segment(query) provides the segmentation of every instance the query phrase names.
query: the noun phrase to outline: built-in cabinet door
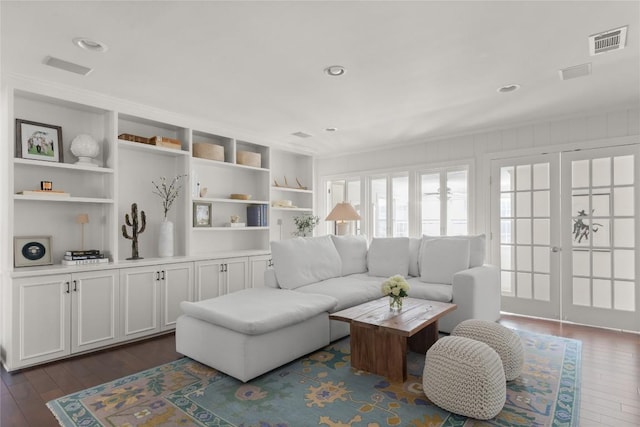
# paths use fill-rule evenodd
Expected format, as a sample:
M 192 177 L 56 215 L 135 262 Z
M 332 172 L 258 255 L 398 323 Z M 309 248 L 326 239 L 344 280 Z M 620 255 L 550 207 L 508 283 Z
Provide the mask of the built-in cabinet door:
M 103 271 L 76 273 L 72 275 L 70 287 L 71 303 L 71 321 L 72 352 L 79 352 L 108 345 L 117 342 L 120 335 L 118 331 L 119 309 L 120 302 L 119 297 L 119 276 L 117 271 L 107 270 Z
M 261 288 L 265 286 L 264 276 L 266 271 L 272 264 L 271 255 L 264 255 L 262 256 L 254 256 L 249 258 L 250 266 L 250 286 L 254 288 Z
M 195 262 L 195 300 L 197 301 L 204 300 L 216 297 L 222 294 L 222 285 L 224 281 L 223 264 L 224 264 L 222 260 L 208 260 L 206 261 L 199 261 Z
M 177 319 L 182 313 L 180 309 L 180 303 L 183 301 L 193 301 L 193 263 L 181 263 L 164 266 L 161 271 L 161 283 L 163 300 L 162 307 L 162 330 L 172 329 L 175 328 L 175 323 Z
M 123 337 L 128 339 L 145 336 L 160 331 L 159 307 L 160 295 L 160 268 L 155 266 L 122 269 L 120 273 L 120 288 L 122 331 Z
M 12 330 L 14 339 L 9 348 L 12 356 L 11 367 L 15 368 L 70 355 L 70 322 L 71 314 L 69 309 L 70 299 L 70 274 L 15 279 L 12 291 L 14 295 L 12 299 L 14 310 L 13 326 Z
M 248 259 L 244 257 L 242 258 L 225 259 L 224 269 L 226 284 L 226 293 L 235 292 L 244 289 L 248 287 L 248 280 L 249 274 Z

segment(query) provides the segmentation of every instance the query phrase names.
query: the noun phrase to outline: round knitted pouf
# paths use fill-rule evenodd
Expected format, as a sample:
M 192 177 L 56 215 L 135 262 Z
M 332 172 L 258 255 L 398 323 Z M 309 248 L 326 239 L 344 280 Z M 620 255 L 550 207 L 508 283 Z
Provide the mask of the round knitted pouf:
M 524 358 L 524 351 L 521 339 L 514 331 L 504 326 L 494 322 L 475 319 L 470 319 L 464 321 L 457 325 L 451 333 L 451 336 L 460 336 L 480 341 L 485 343 L 495 350 L 501 358 L 505 373 L 505 377 L 508 382 L 520 376 L 523 368 Z
M 482 342 L 462 337 L 449 336 L 440 339 L 427 351 L 423 375 L 423 388 L 426 395 L 434 404 L 450 412 L 469 417 L 484 420 L 495 417 L 502 409 L 506 400 L 506 384 L 503 367 L 499 356 L 492 348 Z

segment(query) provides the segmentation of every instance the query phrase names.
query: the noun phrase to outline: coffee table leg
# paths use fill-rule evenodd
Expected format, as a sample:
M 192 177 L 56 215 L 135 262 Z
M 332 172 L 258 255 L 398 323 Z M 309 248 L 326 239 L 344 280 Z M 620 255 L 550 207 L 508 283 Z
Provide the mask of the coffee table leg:
M 439 336 L 438 327 L 438 322 L 436 321 L 409 338 L 409 347 L 411 351 L 418 353 L 425 354 L 430 347 L 437 341 Z
M 390 382 L 405 382 L 407 375 L 407 364 L 406 360 L 407 348 L 407 341 L 406 337 L 386 332 L 377 328 L 363 327 L 357 325 L 351 324 L 351 363 L 352 367 L 386 377 Z

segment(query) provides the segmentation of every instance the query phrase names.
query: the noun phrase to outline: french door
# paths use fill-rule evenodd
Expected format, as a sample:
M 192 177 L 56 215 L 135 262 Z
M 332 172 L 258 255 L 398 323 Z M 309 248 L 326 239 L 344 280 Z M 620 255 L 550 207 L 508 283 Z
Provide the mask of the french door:
M 639 240 L 638 214 L 639 146 L 625 146 L 498 160 L 492 162 L 492 261 L 500 265 L 502 284 L 502 310 L 516 313 L 612 328 L 640 331 L 638 274 L 639 256 L 636 245 Z

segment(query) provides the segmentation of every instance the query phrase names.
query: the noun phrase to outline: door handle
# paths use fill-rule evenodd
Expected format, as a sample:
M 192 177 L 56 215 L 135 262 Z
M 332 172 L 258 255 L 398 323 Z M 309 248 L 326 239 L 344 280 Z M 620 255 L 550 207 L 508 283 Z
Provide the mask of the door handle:
M 561 250 L 561 248 L 556 246 L 552 246 L 554 247 L 551 247 L 551 252 L 555 252 L 554 253 L 562 251 Z

